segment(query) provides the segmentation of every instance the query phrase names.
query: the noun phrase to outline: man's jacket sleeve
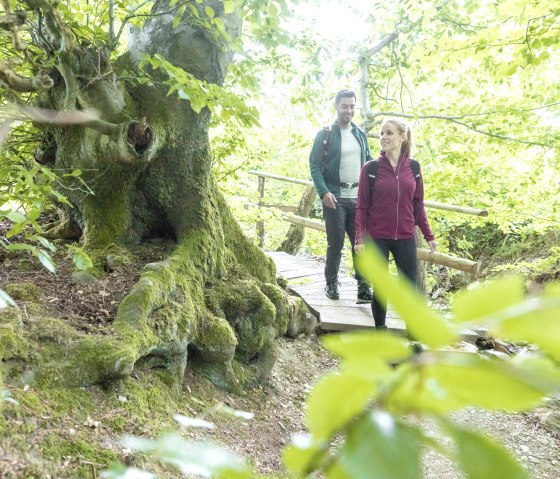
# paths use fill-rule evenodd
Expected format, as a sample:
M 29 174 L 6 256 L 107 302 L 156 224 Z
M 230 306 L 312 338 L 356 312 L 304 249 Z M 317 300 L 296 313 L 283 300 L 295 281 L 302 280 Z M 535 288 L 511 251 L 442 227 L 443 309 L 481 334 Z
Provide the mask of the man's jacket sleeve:
M 319 131 L 315 137 L 312 149 L 309 158 L 309 166 L 311 177 L 318 195 L 321 198 L 330 191 L 327 186 L 323 175 L 321 166 L 323 154 L 323 142 L 325 135 L 324 131 Z

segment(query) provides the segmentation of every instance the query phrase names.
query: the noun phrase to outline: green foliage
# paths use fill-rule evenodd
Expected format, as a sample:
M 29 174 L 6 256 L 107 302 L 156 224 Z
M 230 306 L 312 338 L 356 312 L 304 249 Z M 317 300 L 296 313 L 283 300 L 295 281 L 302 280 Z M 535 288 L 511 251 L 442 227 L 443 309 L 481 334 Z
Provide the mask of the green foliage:
M 146 439 L 133 436 L 127 436 L 123 438 L 124 445 L 133 451 L 145 454 L 163 463 L 171 466 L 186 475 L 192 474 L 197 476 L 230 479 L 243 479 L 254 477 L 250 468 L 243 459 L 225 449 L 219 445 L 210 441 L 186 441 L 178 434 L 169 434 L 157 440 Z M 151 473 L 133 468 L 127 468 L 121 465 L 115 465 L 110 469 L 103 472 L 101 477 L 107 479 L 128 479 L 132 477 L 139 479 L 156 478 Z M 191 427 L 209 429 L 215 428 L 214 424 L 205 420 L 176 415 L 175 420 L 184 427 Z M 234 417 L 249 420 L 253 418 L 252 414 L 226 407 L 220 407 L 219 410 Z
M 162 70 L 168 78 L 164 83 L 169 86 L 169 94 L 177 92 L 179 98 L 189 101 L 192 109 L 198 113 L 206 107 L 221 121 L 227 122 L 234 119 L 244 126 L 249 127 L 258 124 L 258 116 L 256 108 L 247 106 L 243 98 L 228 91 L 222 87 L 202 81 L 184 70 L 173 65 L 160 55 L 156 54 L 152 57 L 145 56 L 140 63 L 139 68 L 143 70 L 149 65 L 152 69 Z
M 493 271 L 498 272 L 513 272 L 519 274 L 521 274 L 528 279 L 532 279 L 537 281 L 541 281 L 551 277 L 555 277 L 560 269 L 560 247 L 556 246 L 548 247 L 548 252 L 546 247 L 539 251 L 539 255 L 544 255 L 544 257 L 539 257 L 532 261 L 521 261 L 517 260 L 514 264 L 507 264 L 499 265 L 493 268 Z
M 526 478 L 527 474 L 504 449 L 487 437 L 453 424 L 446 414 L 453 411 L 473 406 L 494 410 L 519 411 L 529 409 L 557 389 L 560 382 L 560 368 L 550 358 L 558 358 L 558 337 L 549 338 L 550 332 L 558 328 L 560 288 L 554 285 L 539 299 L 524 299 L 521 280 L 515 278 L 500 280 L 481 289 L 465 291 L 458 295 L 454 304 L 457 325 L 445 325 L 446 330 L 467 326 L 488 328 L 489 334 L 514 339 L 525 338 L 541 348 L 526 358 L 495 361 L 482 358 L 474 354 L 434 349 L 429 349 L 402 362 L 406 352 L 406 341 L 383 333 L 357 333 L 326 338 L 325 345 L 342 359 L 340 371 L 321 380 L 311 394 L 308 404 L 308 426 L 311 434 L 306 442 L 299 439 L 290 446 L 286 455 L 286 465 L 300 477 L 320 471 L 333 478 L 381 477 L 386 478 L 421 477 L 419 459 L 422 449 L 433 447 L 446 454 L 459 465 L 467 478 L 507 477 Z M 393 305 L 403 315 L 409 330 L 416 320 L 415 311 L 406 305 L 414 295 L 410 286 L 391 277 L 377 252 L 371 247 L 361 259 L 364 270 L 376 289 L 385 285 Z M 436 419 L 456 445 L 456 449 L 442 448 L 407 419 L 408 414 Z M 363 382 L 372 380 L 371 397 L 357 408 L 353 389 L 363 390 Z M 445 345 L 440 333 L 426 326 L 423 339 L 428 344 Z M 338 436 L 337 443 L 343 442 L 331 455 L 318 454 Z M 325 414 L 326 406 L 337 403 L 339 413 Z M 443 318 L 438 318 L 440 329 L 444 324 Z M 315 417 L 322 417 L 323 421 L 318 423 Z
M 517 463 L 512 458 L 506 449 L 492 441 L 487 437 L 476 434 L 468 430 L 463 429 L 448 423 L 448 429 L 457 445 L 458 455 L 458 462 L 467 479 L 483 479 L 487 478 L 490 470 L 493 478 L 506 479 L 526 479 L 529 477 L 526 471 Z
M 454 423 L 448 414 L 471 406 L 499 411 L 526 411 L 555 392 L 560 385 L 560 338 L 555 334 L 560 316 L 560 284 L 551 285 L 540 298 L 524 298 L 521 279 L 515 277 L 501 279 L 478 288 L 461 292 L 454 303 L 455 323 L 448 323 L 436 313 L 430 313 L 435 328 L 445 328 L 444 334 L 425 326 L 422 340 L 436 346 L 412 354 L 407 340 L 384 332 L 356 332 L 325 336 L 324 345 L 341 359 L 339 370 L 319 380 L 308 398 L 306 412 L 308 434 L 298 434 L 284 450 L 284 462 L 292 477 L 316 477 L 320 474 L 333 479 L 359 478 L 412 479 L 424 477 L 420 459 L 426 449 L 434 449 L 456 463 L 467 479 L 507 478 L 528 479 L 528 474 L 503 447 L 484 435 Z M 250 470 L 241 466 L 238 458 L 228 457 L 224 451 L 216 451 L 213 445 L 187 443 L 174 435 L 155 442 L 138 439 L 128 440 L 134 449 L 154 454 L 185 472 L 198 472 L 219 477 L 223 467 L 237 468 L 226 477 L 253 477 Z M 504 360 L 494 360 L 474 354 L 454 351 L 451 343 L 465 326 L 488 328 L 489 334 L 510 339 L 526 339 L 539 347 L 534 352 Z M 417 321 L 415 311 L 407 303 L 418 304 L 410 285 L 391 276 L 374 247 L 368 245 L 362 260 L 363 269 L 376 289 L 384 285 L 393 305 L 403 316 L 409 329 Z M 419 417 L 435 421 L 441 431 L 434 436 L 425 434 L 418 422 Z M 206 421 L 191 419 L 182 422 L 188 426 L 211 427 Z M 113 470 L 107 477 L 125 477 L 126 470 Z M 205 462 L 211 452 L 217 461 Z

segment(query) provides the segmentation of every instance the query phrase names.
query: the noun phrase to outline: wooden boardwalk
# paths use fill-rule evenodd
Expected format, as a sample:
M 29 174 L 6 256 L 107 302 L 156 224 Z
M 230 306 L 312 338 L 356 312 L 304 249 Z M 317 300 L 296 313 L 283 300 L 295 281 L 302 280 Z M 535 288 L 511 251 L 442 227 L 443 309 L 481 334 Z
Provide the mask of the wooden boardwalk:
M 268 252 L 267 254 L 275 261 L 278 273 L 288 280 L 288 286 L 291 291 L 302 298 L 310 310 L 318 319 L 323 330 L 338 331 L 361 328 L 373 328 L 374 324 L 370 304 L 356 304 L 357 288 L 356 280 L 346 275 L 340 275 L 339 280 L 341 284 L 339 300 L 332 300 L 326 297 L 324 291 L 325 283 L 323 266 L 311 260 L 281 252 Z M 389 330 L 404 333 L 405 329 L 404 321 L 389 307 L 386 322 Z
M 326 297 L 324 291 L 325 282 L 323 266 L 313 260 L 287 254 L 283 252 L 268 252 L 267 254 L 275 261 L 277 272 L 288 280 L 288 286 L 289 290 L 303 299 L 312 314 L 316 316 L 322 329 L 328 331 L 338 331 L 369 328 L 373 328 L 374 324 L 370 304 L 356 304 L 357 288 L 356 280 L 346 275 L 339 275 L 341 286 L 340 291 L 341 295 L 339 300 L 332 300 Z M 386 322 L 389 330 L 402 335 L 406 334 L 405 323 L 389 305 Z M 461 335 L 463 340 L 470 342 L 474 342 L 478 336 L 474 331 L 464 330 Z

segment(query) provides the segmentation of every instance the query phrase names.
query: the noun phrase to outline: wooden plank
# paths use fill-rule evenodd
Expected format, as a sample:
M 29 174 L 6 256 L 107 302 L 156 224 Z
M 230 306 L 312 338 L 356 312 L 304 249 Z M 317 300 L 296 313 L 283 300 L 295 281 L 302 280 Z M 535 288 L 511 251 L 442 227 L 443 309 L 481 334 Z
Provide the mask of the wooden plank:
M 332 300 L 326 297 L 324 291 L 325 284 L 323 266 L 315 261 L 281 252 L 268 252 L 267 254 L 276 262 L 278 272 L 288 280 L 288 287 L 290 291 L 303 299 L 312 314 L 319 319 L 321 329 L 325 331 L 344 331 L 360 329 L 373 329 L 374 325 L 370 304 L 356 304 L 357 284 L 355 279 L 347 275 L 341 274 L 339 278 L 341 296 L 339 300 Z M 404 322 L 389 304 L 386 321 L 389 330 L 401 335 L 406 335 L 406 327 Z M 474 343 L 479 334 L 469 330 L 461 331 L 462 340 Z
M 310 277 L 314 275 L 323 275 L 323 283 L 324 281 L 324 277 L 323 273 L 318 273 L 315 269 L 311 268 L 297 268 L 295 269 L 288 269 L 279 271 L 278 273 L 283 276 L 288 280 L 293 279 L 306 277 Z

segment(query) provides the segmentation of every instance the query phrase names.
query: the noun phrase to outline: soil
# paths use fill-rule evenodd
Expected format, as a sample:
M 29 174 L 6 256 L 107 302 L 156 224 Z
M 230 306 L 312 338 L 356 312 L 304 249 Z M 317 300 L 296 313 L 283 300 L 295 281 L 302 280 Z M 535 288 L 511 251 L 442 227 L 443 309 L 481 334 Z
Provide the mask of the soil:
M 177 408 L 175 412 L 202 417 L 217 424 L 215 429 L 190 429 L 184 432 L 186 438 L 210 438 L 249 460 L 259 473 L 283 476 L 282 450 L 294 433 L 305 432 L 305 399 L 318 378 L 335 370 L 338 362 L 321 345 L 320 336 L 314 334 L 293 339 L 278 338 L 278 358 L 268 384 L 239 396 L 216 389 L 192 368 L 187 370 L 182 392 L 170 409 Z M 160 259 L 164 248 L 150 248 L 138 253 L 136 262 L 122 263 L 104 278 L 92 283 L 81 283 L 72 279 L 72 265 L 70 259 L 61 255 L 56 258 L 58 267 L 56 275 L 41 268 L 25 271 L 5 260 L 0 276 L 0 288 L 14 282 L 31 282 L 43 289 L 42 303 L 53 316 L 65 319 L 84 332 L 98 334 L 108 329 L 119 302 L 136 282 L 142 264 Z M 552 401 L 545 406 L 530 413 L 520 414 L 491 413 L 473 409 L 468 409 L 454 415 L 455 421 L 483 431 L 504 444 L 536 479 L 560 479 L 560 407 Z M 139 418 L 125 417 L 118 407 L 106 408 L 109 401 L 134 401 L 133 392 L 123 390 L 105 391 L 97 390 L 87 391 L 92 401 L 99 400 L 99 404 L 89 404 L 87 419 L 82 418 L 84 411 L 71 408 L 57 422 L 56 432 L 62 437 L 82 431 L 99 450 L 111 449 L 123 463 L 137 463 L 136 459 L 118 443 L 122 433 L 150 436 L 161 430 L 161 424 L 153 424 L 167 421 L 168 428 L 178 428 L 170 417 L 162 418 L 157 411 L 138 411 Z M 18 452 L 13 444 L 35 444 L 40 451 L 45 437 L 53 432 L 48 412 L 48 402 L 43 401 L 41 417 L 30 417 L 37 413 L 28 406 L 22 413 L 15 405 L 6 403 L 3 407 L 7 431 L 21 430 L 21 423 L 33 423 L 34 427 L 26 429 L 26 438 L 13 438 L 0 444 L 0 478 L 29 476 L 8 475 L 7 470 L 23 470 L 23 464 L 31 458 L 25 448 Z M 92 461 L 68 455 L 58 458 L 58 464 L 47 467 L 44 477 L 98 477 L 99 471 L 109 466 L 100 459 Z M 462 479 L 461 475 L 445 458 L 429 452 L 424 459 L 425 479 Z M 224 405 L 237 410 L 252 412 L 255 416 L 250 420 L 224 418 L 220 410 Z M 72 475 L 80 462 L 91 463 L 92 474 L 87 475 Z M 22 397 L 33 389 L 15 385 L 5 387 L 16 396 Z M 160 469 L 158 477 L 178 477 L 169 471 Z M 120 414 L 123 422 L 118 432 L 112 429 Z M 423 427 L 433 429 L 431 424 L 425 423 Z M 150 424 L 142 415 L 155 421 Z

